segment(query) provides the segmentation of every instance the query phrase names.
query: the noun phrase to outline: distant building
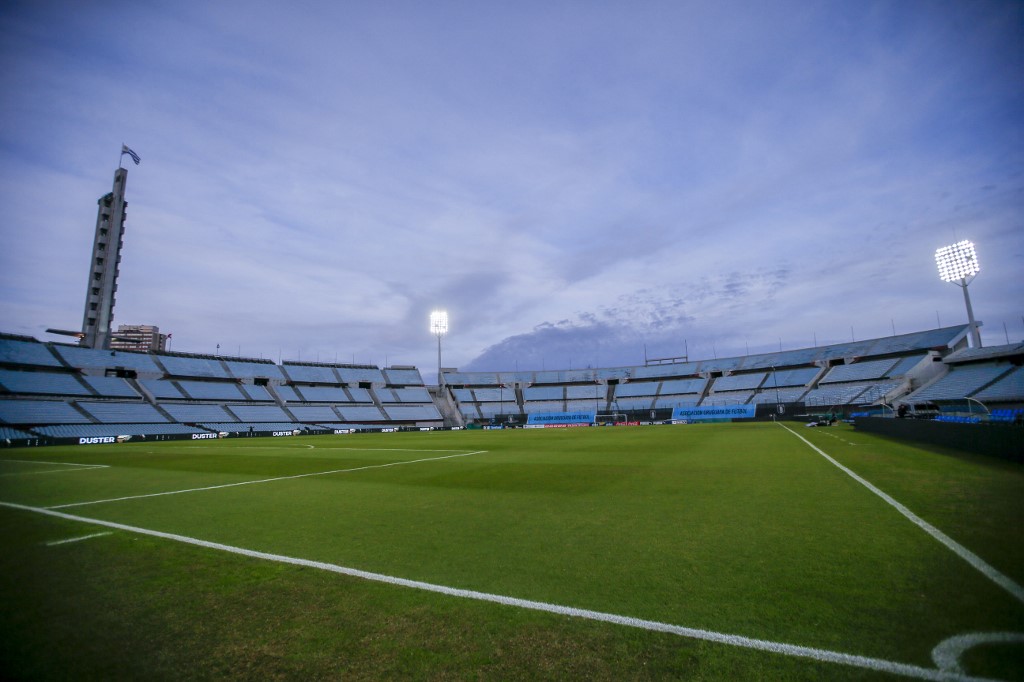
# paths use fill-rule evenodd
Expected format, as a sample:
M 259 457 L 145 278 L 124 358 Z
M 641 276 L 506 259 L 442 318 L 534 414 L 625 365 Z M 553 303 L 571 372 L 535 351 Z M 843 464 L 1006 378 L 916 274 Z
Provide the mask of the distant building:
M 166 351 L 167 335 L 161 334 L 158 327 L 150 325 L 120 325 L 117 330 L 111 336 L 109 343 L 109 348 L 115 350 L 144 351 Z
M 113 190 L 98 200 L 99 205 L 87 286 L 80 345 L 92 348 L 105 349 L 114 347 L 110 338 L 122 245 L 127 204 L 125 197 L 127 170 L 119 167 L 115 172 Z

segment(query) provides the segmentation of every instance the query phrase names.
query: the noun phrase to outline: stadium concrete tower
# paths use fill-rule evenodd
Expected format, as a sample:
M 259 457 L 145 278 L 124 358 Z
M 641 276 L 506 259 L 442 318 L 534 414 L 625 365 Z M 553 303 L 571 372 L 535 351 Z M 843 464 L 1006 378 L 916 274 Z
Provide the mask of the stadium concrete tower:
M 127 203 L 125 197 L 127 169 L 120 167 L 115 171 L 112 191 L 99 199 L 92 255 L 87 286 L 81 334 L 79 344 L 86 347 L 101 349 L 109 349 L 110 345 L 111 330 L 125 225 Z M 133 160 L 137 158 L 132 151 Z

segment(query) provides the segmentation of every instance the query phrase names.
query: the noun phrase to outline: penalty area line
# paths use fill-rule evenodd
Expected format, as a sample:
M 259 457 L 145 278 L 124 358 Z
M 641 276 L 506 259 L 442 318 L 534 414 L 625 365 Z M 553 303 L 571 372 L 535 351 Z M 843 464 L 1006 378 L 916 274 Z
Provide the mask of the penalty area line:
M 8 459 L 0 459 L 0 464 L 7 463 L 28 464 L 46 466 L 71 467 L 72 468 L 49 469 L 42 471 L 20 471 L 4 473 L 0 474 L 0 476 L 10 476 L 33 475 L 56 473 L 65 473 L 90 470 L 102 468 L 109 468 L 109 465 L 95 464 L 88 464 L 34 460 Z
M 2 507 L 41 514 L 57 518 L 100 526 L 272 562 L 311 568 L 362 579 L 459 598 L 488 602 L 513 607 L 675 635 L 733 646 L 894 674 L 923 680 L 969 682 L 982 682 L 983 678 L 972 677 L 949 670 L 944 670 L 851 654 L 687 627 L 615 614 L 458 588 L 391 576 L 333 564 L 248 549 L 155 530 L 142 528 L 114 522 L 78 516 L 53 510 L 0 501 Z
M 82 536 L 47 542 L 45 546 L 55 546 L 77 542 L 104 536 L 111 535 L 113 531 L 105 531 Z
M 894 508 L 901 514 L 956 554 L 977 570 L 1020 602 L 1024 603 L 1024 588 L 989 564 L 981 558 L 914 513 L 902 504 L 847 467 L 843 465 L 798 433 L 783 424 L 775 422 L 798 438 L 831 463 Z
M 47 509 L 60 509 L 106 503 L 198 492 L 265 483 L 352 472 L 426 462 L 436 461 L 487 453 L 486 449 L 479 451 L 412 460 L 402 460 L 394 462 L 343 469 L 339 469 L 263 479 L 178 490 L 136 495 L 59 505 L 52 505 Z

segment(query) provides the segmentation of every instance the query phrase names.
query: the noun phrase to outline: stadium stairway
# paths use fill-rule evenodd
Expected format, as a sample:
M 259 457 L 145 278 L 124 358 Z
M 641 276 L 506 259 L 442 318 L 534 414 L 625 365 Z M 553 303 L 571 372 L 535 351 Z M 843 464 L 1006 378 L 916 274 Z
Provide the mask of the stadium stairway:
M 78 403 L 76 400 L 68 400 L 67 402 L 69 406 L 89 420 L 89 423 L 100 424 L 101 422 L 90 414 L 82 407 Z
M 454 426 L 465 427 L 465 422 L 464 417 L 459 410 L 450 391 L 447 386 L 441 386 L 435 387 L 431 386 L 426 388 L 434 404 L 437 408 L 442 417 L 444 426 L 450 427 Z

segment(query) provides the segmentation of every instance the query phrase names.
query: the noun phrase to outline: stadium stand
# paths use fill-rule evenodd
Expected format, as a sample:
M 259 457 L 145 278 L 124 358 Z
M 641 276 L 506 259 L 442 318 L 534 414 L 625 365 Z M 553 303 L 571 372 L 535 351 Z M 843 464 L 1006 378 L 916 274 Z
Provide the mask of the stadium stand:
M 661 386 L 661 382 L 647 381 L 642 382 L 632 382 L 624 384 L 619 384 L 615 389 L 615 399 L 639 396 L 653 396 L 657 394 Z
M 377 423 L 385 421 L 385 417 L 376 406 L 370 405 L 346 405 L 336 405 L 337 411 L 342 415 L 343 421 L 356 422 Z
M 124 379 L 116 377 L 96 376 L 85 375 L 81 377 L 83 381 L 91 387 L 95 394 L 101 397 L 120 398 L 139 398 L 140 394 L 133 389 Z
M 895 366 L 889 370 L 886 376 L 893 377 L 901 377 L 909 373 L 926 358 L 930 356 L 926 354 L 916 354 L 899 359 Z
M 35 437 L 29 432 L 10 427 L 0 426 L 0 440 L 8 441 L 27 440 Z
M 758 373 L 738 374 L 720 377 L 714 380 L 712 387 L 714 393 L 730 391 L 749 390 L 757 389 L 765 379 L 766 374 L 762 372 L 756 372 Z
M 776 386 L 782 387 L 793 386 L 806 386 L 822 371 L 817 367 L 806 367 L 784 370 L 772 371 L 767 374 L 762 389 L 767 390 L 772 389 Z
M 337 370 L 342 382 L 352 385 L 358 385 L 359 383 L 386 384 L 384 376 L 381 370 L 375 367 L 365 367 L 339 366 Z
M 284 363 L 281 368 L 291 382 L 297 383 L 322 384 L 337 384 L 344 383 L 342 379 L 334 372 L 334 368 L 330 366 L 318 365 L 301 365 Z
M 20 371 L 0 369 L 0 386 L 10 393 L 21 394 L 52 395 L 81 396 L 90 396 L 94 393 L 74 375 L 65 373 L 34 371 Z
M 340 415 L 336 413 L 332 407 L 328 405 L 292 405 L 288 408 L 295 418 L 304 423 L 315 422 L 334 422 L 341 421 Z
M 428 405 L 385 405 L 384 409 L 389 420 L 398 421 L 437 420 L 441 418 L 439 413 L 435 405 L 432 403 Z
M 163 371 L 156 365 L 150 354 L 125 351 L 108 351 L 61 344 L 48 344 L 62 359 L 68 366 L 89 370 L 123 369 L 135 371 L 141 374 L 162 375 Z
M 528 413 L 562 412 L 565 408 L 563 400 L 553 401 L 537 400 L 539 401 L 529 401 L 524 403 L 524 407 Z
M 1012 370 L 1012 366 L 1004 363 L 983 363 L 951 367 L 950 371 L 934 382 L 922 388 L 906 398 L 906 402 L 919 403 L 949 400 L 961 400 L 974 394 L 990 384 L 994 383 Z
M 240 384 L 239 388 L 250 400 L 257 401 L 273 401 L 273 397 L 265 386 L 253 384 Z
M 395 386 L 423 386 L 424 383 L 419 370 L 414 367 L 392 367 L 383 370 L 388 385 Z
M 570 400 L 589 400 L 592 402 L 597 399 L 604 401 L 607 394 L 607 386 L 602 384 L 594 383 L 588 385 L 576 385 L 566 386 L 566 398 Z
M 168 380 L 146 379 L 139 379 L 138 382 L 142 388 L 156 399 L 187 399 L 173 382 Z
M 350 402 L 343 388 L 339 386 L 295 386 L 295 390 L 299 395 L 302 402 Z
M 1024 367 L 1018 366 L 985 388 L 977 392 L 974 397 L 983 401 L 1009 401 L 1020 400 L 1024 393 Z
M 231 375 L 236 378 L 250 379 L 261 378 L 271 379 L 283 381 L 284 377 L 279 367 L 271 361 L 239 360 L 225 360 L 224 363 Z
M 101 351 L 60 343 L 43 343 L 29 337 L 0 333 L 0 428 L 17 437 L 102 435 L 193 434 L 196 428 L 236 432 L 303 431 L 323 432 L 353 426 L 421 425 L 519 419 L 536 412 L 585 411 L 628 413 L 642 419 L 665 419 L 674 406 L 741 404 L 804 403 L 808 406 L 848 407 L 850 412 L 891 414 L 901 402 L 933 405 L 926 413 L 995 421 L 1020 422 L 1024 399 L 1024 343 L 984 349 L 967 348 L 967 327 L 963 325 L 899 336 L 740 357 L 611 368 L 501 372 L 444 371 L 445 386 L 428 390 L 417 368 L 272 361 L 185 354 Z M 963 400 L 986 403 L 960 410 Z
M 283 402 L 302 402 L 302 400 L 295 391 L 293 387 L 285 384 L 274 387 L 274 389 Z
M 754 395 L 754 391 L 716 391 L 707 397 L 701 404 L 704 405 L 727 405 L 746 404 Z
M 561 401 L 565 395 L 565 387 L 561 386 L 531 386 L 523 389 L 524 400 L 528 402 L 549 401 L 556 400 Z M 474 393 L 478 401 L 491 400 L 497 400 L 498 389 L 475 389 Z M 494 398 L 485 398 L 480 396 L 494 394 Z M 491 393 L 485 393 L 486 390 Z
M 327 427 L 293 422 L 258 422 L 203 423 L 198 425 L 209 431 L 236 433 L 252 432 L 299 431 L 326 431 Z
M 884 400 L 882 399 L 901 385 L 901 381 L 885 381 L 871 384 L 870 384 L 866 390 L 857 397 L 860 404 L 871 404 Z
M 168 423 L 158 424 L 104 424 L 70 425 L 66 424 L 38 427 L 33 430 L 41 435 L 59 438 L 93 437 L 114 437 L 122 435 L 144 436 L 200 433 L 204 430 L 185 425 Z
M 467 420 L 486 419 L 496 413 L 494 393 L 503 385 L 511 403 L 504 413 L 525 413 L 571 409 L 573 405 L 593 404 L 593 385 L 597 383 L 597 408 L 639 413 L 641 418 L 652 418 L 655 410 L 663 419 L 673 407 L 744 403 L 749 404 L 798 403 L 806 400 L 825 405 L 862 405 L 891 400 L 933 378 L 932 355 L 939 358 L 967 345 L 967 325 L 956 326 L 883 338 L 730 358 L 695 361 L 661 362 L 643 366 L 597 369 L 531 372 L 444 372 L 452 400 Z
M 833 366 L 819 383 L 835 383 L 870 380 L 885 377 L 896 363 L 895 359 L 884 359 L 880 360 L 869 361 Z
M 801 400 L 809 406 L 834 406 L 845 405 L 857 402 L 857 398 L 872 385 L 865 383 L 857 383 L 853 384 L 829 385 L 809 390 Z
M 162 409 L 170 415 L 175 421 L 183 423 L 212 422 L 223 422 L 232 421 L 233 417 L 227 412 L 223 406 L 214 404 L 174 403 L 166 403 L 161 405 Z
M 124 402 L 106 401 L 104 402 L 79 402 L 78 405 L 88 413 L 97 421 L 101 423 L 168 423 L 167 419 L 158 412 L 156 408 L 149 404 L 140 402 Z
M 350 387 L 346 390 L 351 397 L 351 402 L 358 403 L 368 403 L 373 402 L 370 394 L 367 389 L 355 387 Z
M 234 414 L 238 421 L 247 422 L 293 422 L 292 418 L 280 407 L 276 405 L 231 404 L 230 404 L 225 406 L 230 413 Z
M 219 359 L 193 356 L 158 354 L 153 357 L 157 362 L 163 366 L 167 374 L 174 377 L 188 377 L 221 378 L 226 379 L 231 377 Z
M 777 389 L 773 386 L 768 388 L 764 388 L 754 394 L 749 402 L 752 404 L 770 404 L 799 402 L 807 390 L 804 386 L 794 387 L 781 387 Z
M 19 400 L 6 400 L 0 401 L 0 421 L 13 425 L 25 425 L 30 426 L 44 424 L 86 424 L 91 423 L 91 419 L 64 401 L 50 401 L 21 399 Z
M 14 335 L 0 334 L 0 364 L 28 367 L 61 367 L 60 361 L 50 352 L 49 348 L 28 337 L 18 337 Z
M 246 396 L 242 395 L 237 384 L 224 382 L 208 382 L 185 380 L 179 380 L 177 383 L 182 392 L 189 398 L 195 400 L 219 400 L 234 401 L 245 400 Z
M 634 379 L 642 379 L 691 376 L 698 374 L 698 363 L 694 362 L 663 364 L 636 367 L 631 369 L 630 376 Z
M 230 426 L 233 431 L 304 430 L 308 423 L 324 423 L 316 431 L 332 430 L 342 425 L 385 426 L 392 424 L 441 424 L 442 418 L 416 367 L 387 368 L 309 363 L 276 364 L 271 361 L 185 354 L 102 351 L 7 334 L 0 336 L 0 423 L 14 435 L 61 437 L 100 435 L 197 434 L 192 424 Z M 390 406 L 388 414 L 378 409 L 380 403 Z M 335 407 L 344 405 L 348 415 L 341 414 Z M 373 392 L 380 391 L 379 404 Z M 39 400 L 42 396 L 60 399 Z
M 425 387 L 412 388 L 399 388 L 387 390 L 378 390 L 377 392 L 383 402 L 392 402 L 392 395 L 394 402 L 407 403 L 431 403 L 431 398 Z
M 624 411 L 646 411 L 651 409 L 654 401 L 654 396 L 649 396 L 645 397 L 627 397 L 617 398 L 613 400 L 612 405 L 615 410 L 619 412 Z

